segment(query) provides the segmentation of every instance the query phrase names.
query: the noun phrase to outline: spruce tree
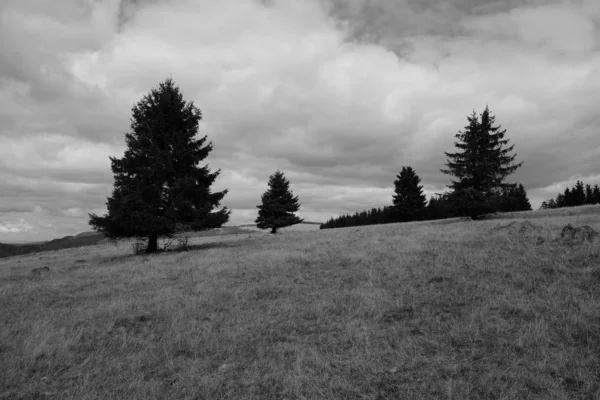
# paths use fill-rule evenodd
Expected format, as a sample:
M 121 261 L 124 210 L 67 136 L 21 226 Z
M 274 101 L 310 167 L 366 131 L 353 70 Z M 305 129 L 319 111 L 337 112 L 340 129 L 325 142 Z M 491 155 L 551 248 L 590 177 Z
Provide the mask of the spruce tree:
M 582 181 L 578 180 L 575 185 L 571 192 L 573 200 L 573 205 L 576 206 L 580 206 L 585 204 L 586 202 L 585 187 Z
M 542 202 L 541 205 L 540 209 L 553 209 L 558 208 L 558 204 L 557 204 L 556 200 L 551 198 Z
M 398 216 L 402 221 L 409 221 L 421 216 L 423 211 L 426 207 L 427 201 L 426 197 L 423 193 L 423 187 L 420 183 L 420 179 L 411 166 L 403 167 L 394 183 L 393 205 Z
M 294 197 L 289 187 L 289 182 L 284 176 L 283 172 L 277 170 L 274 174 L 270 176 L 268 184 L 269 188 L 262 196 L 262 204 L 258 206 L 258 216 L 255 221 L 259 229 L 271 229 L 271 233 L 276 233 L 277 229 L 301 223 L 303 220 L 293 214 L 299 210 L 298 196 Z
M 514 184 L 504 188 L 500 200 L 500 211 L 506 212 L 517 211 L 528 211 L 532 209 L 530 202 L 527 196 L 526 190 L 522 184 Z
M 199 163 L 206 158 L 213 148 L 206 136 L 197 138 L 201 111 L 191 102 L 185 102 L 179 89 L 171 79 L 167 79 L 138 102 L 132 109 L 131 132 L 125 134 L 126 149 L 123 158 L 110 157 L 114 181 L 113 191 L 107 202 L 108 213 L 101 217 L 91 213 L 89 222 L 92 227 L 112 239 L 136 237 L 148 239 L 147 253 L 158 252 L 158 237 L 171 237 L 178 232 L 190 230 L 198 231 L 216 228 L 227 222 L 230 214 L 226 207 L 216 211 L 228 190 L 213 192 L 209 189 L 218 176 L 220 171 L 211 172 L 207 166 L 199 167 Z
M 480 193 L 485 197 L 497 194 L 499 190 L 507 186 L 504 182 L 505 178 L 522 166 L 523 162 L 515 163 L 516 154 L 511 155 L 515 145 L 508 146 L 509 139 L 505 139 L 506 130 L 500 130 L 501 126 L 494 126 L 495 118 L 486 107 L 479 120 L 475 111 L 468 118 L 469 124 L 464 131 L 454 135 L 458 140 L 455 145 L 459 151 L 455 153 L 444 153 L 447 157 L 446 168 L 441 170 L 444 174 L 452 176 L 450 188 L 456 191 L 470 188 Z
M 591 204 L 600 204 L 600 188 L 597 183 L 593 188 L 592 190 L 593 194 L 593 203 Z
M 571 190 L 567 187 L 564 192 L 563 197 L 563 205 L 560 207 L 571 207 L 574 205 L 574 201 L 573 196 Z
M 594 199 L 592 186 L 590 184 L 586 184 L 585 187 L 585 204 L 594 204 Z
M 518 184 L 514 189 L 513 194 L 515 199 L 516 211 L 528 211 L 532 210 L 532 208 L 525 189 L 522 184 Z

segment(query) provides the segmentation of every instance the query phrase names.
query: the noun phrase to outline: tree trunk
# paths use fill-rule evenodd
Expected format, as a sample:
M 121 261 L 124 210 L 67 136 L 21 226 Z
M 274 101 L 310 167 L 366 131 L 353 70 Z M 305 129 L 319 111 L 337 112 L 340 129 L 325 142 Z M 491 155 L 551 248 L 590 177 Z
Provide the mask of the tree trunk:
M 276 234 L 277 228 L 274 226 L 273 225 L 271 232 L 269 233 L 273 234 Z
M 146 250 L 146 253 L 154 253 L 158 251 L 158 235 L 153 233 L 154 234 L 150 234 L 148 244 L 148 246 Z

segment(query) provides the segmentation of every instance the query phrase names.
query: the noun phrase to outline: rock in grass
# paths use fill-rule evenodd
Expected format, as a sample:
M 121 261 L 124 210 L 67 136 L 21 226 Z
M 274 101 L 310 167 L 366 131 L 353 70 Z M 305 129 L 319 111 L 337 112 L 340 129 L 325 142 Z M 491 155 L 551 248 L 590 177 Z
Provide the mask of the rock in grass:
M 44 273 L 46 273 L 50 271 L 49 267 L 45 266 L 44 267 L 32 269 L 31 274 L 35 276 L 40 276 Z
M 561 233 L 561 237 L 565 242 L 572 243 L 582 243 L 586 241 L 591 242 L 595 240 L 599 236 L 598 232 L 588 225 L 586 225 L 579 227 L 575 227 L 569 224 L 563 228 Z

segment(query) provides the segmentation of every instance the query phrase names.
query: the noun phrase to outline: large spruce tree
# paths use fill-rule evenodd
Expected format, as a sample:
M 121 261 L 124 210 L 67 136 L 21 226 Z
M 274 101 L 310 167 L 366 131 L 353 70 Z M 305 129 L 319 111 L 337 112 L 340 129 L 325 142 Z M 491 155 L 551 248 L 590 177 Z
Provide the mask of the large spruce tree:
M 125 134 L 126 149 L 123 158 L 110 157 L 112 171 L 115 179 L 113 192 L 107 203 L 108 212 L 105 216 L 90 215 L 90 226 L 112 239 L 135 237 L 148 239 L 146 252 L 150 253 L 158 251 L 158 237 L 172 237 L 175 233 L 188 230 L 199 231 L 219 227 L 228 221 L 230 212 L 224 207 L 216 211 L 228 190 L 213 192 L 209 189 L 218 176 L 220 171 L 211 172 L 207 166 L 199 167 L 199 163 L 208 156 L 213 147 L 206 137 L 196 137 L 202 112 L 191 102 L 185 102 L 178 88 L 171 79 L 167 79 L 138 102 L 132 109 L 131 132 Z
M 486 106 L 484 112 L 478 117 L 475 111 L 467 118 L 469 122 L 464 131 L 454 135 L 459 140 L 454 143 L 459 152 L 451 153 L 444 152 L 447 157 L 446 168 L 442 172 L 455 178 L 451 180 L 449 187 L 453 190 L 449 198 L 456 215 L 467 215 L 475 219 L 480 215 L 500 210 L 502 201 L 502 192 L 513 185 L 505 182 L 506 177 L 516 171 L 524 162 L 515 163 L 516 154 L 512 154 L 515 145 L 508 145 L 509 139 L 505 139 L 506 130 L 501 130 L 501 126 L 494 126 L 495 118 Z
M 283 172 L 277 170 L 274 174 L 269 177 L 268 185 L 269 189 L 261 196 L 262 204 L 258 206 L 258 216 L 255 221 L 259 229 L 271 229 L 271 233 L 276 233 L 277 229 L 300 223 L 304 220 L 293 214 L 298 211 L 300 206 L 298 199 L 298 195 L 294 197 L 289 186 L 289 182 L 284 176 Z
M 515 145 L 508 146 L 509 139 L 505 139 L 506 130 L 501 130 L 499 126 L 494 126 L 495 118 L 486 107 L 479 119 L 475 111 L 468 118 L 469 124 L 464 131 L 454 135 L 459 140 L 454 144 L 459 151 L 455 153 L 444 153 L 447 157 L 446 168 L 441 170 L 444 174 L 452 176 L 450 188 L 455 191 L 467 189 L 472 189 L 486 197 L 494 194 L 498 194 L 501 189 L 509 185 L 504 182 L 506 177 L 516 171 L 524 162 L 515 163 L 516 154 L 511 155 Z
M 427 202 L 426 196 L 423 193 L 423 186 L 420 184 L 421 180 L 411 166 L 402 168 L 394 183 L 394 193 L 393 198 L 394 212 L 401 221 L 409 221 L 420 217 L 426 206 Z

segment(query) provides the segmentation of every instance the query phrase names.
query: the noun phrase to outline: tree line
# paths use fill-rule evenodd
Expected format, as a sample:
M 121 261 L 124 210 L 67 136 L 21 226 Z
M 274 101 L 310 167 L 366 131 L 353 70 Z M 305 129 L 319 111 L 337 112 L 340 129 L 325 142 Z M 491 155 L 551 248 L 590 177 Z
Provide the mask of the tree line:
M 464 131 L 455 134 L 457 151 L 453 153 L 445 152 L 447 160 L 441 172 L 451 177 L 450 192 L 438 194 L 427 201 L 420 178 L 412 167 L 404 166 L 396 177 L 391 205 L 382 208 L 348 214 L 330 219 L 321 225 L 322 229 L 374 224 L 430 220 L 466 216 L 476 219 L 487 213 L 532 210 L 523 184 L 506 182 L 506 178 L 522 166 L 523 162 L 515 163 L 514 145 L 508 145 L 509 140 L 505 137 L 506 131 L 495 125 L 495 118 L 487 107 L 478 117 L 475 111 L 467 118 L 469 122 Z
M 113 193 L 107 200 L 107 213 L 102 216 L 89 214 L 89 224 L 110 239 L 135 238 L 147 241 L 146 253 L 158 252 L 158 238 L 172 238 L 180 232 L 206 230 L 220 227 L 228 221 L 231 211 L 220 205 L 228 191 L 211 192 L 211 187 L 221 172 L 199 165 L 213 149 L 212 143 L 207 141 L 207 137 L 197 137 L 201 112 L 192 102 L 186 102 L 172 79 L 166 79 L 132 107 L 131 131 L 125 134 L 126 149 L 122 158 L 110 157 L 114 181 Z M 323 224 L 323 228 L 467 216 L 475 219 L 488 212 L 526 210 L 531 209 L 524 187 L 520 184 L 506 182 L 506 178 L 524 163 L 515 163 L 514 145 L 508 145 L 504 130 L 494 125 L 495 119 L 487 107 L 481 115 L 474 113 L 467 117 L 469 124 L 456 135 L 456 153 L 445 153 L 447 161 L 442 172 L 451 177 L 450 190 L 426 201 L 420 179 L 411 166 L 402 167 L 394 183 L 393 205 L 333 218 Z M 256 224 L 260 229 L 270 229 L 273 234 L 280 228 L 303 222 L 296 214 L 300 206 L 298 196 L 294 196 L 282 171 L 278 170 L 269 177 L 268 189 L 261 197 Z
M 572 188 L 567 187 L 563 193 L 559 193 L 556 198 L 548 199 L 542 202 L 540 209 L 551 209 L 567 207 L 572 207 L 584 205 L 600 204 L 600 188 L 597 183 L 593 187 L 589 184 L 584 184 L 582 181 L 578 180 Z

